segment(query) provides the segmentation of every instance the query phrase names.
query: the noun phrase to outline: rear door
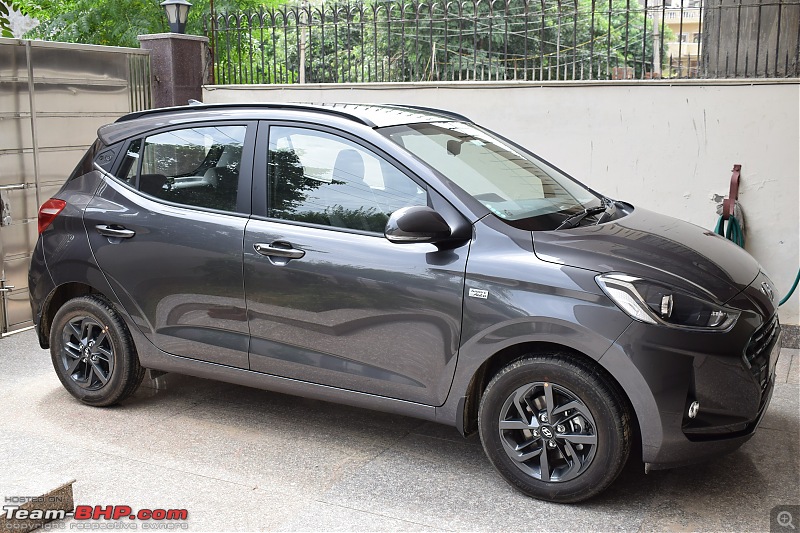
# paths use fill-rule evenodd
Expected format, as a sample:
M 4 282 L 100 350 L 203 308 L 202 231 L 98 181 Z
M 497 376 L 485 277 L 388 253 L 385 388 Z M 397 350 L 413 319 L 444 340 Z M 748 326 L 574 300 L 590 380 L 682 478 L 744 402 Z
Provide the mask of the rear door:
M 250 187 L 255 123 L 220 123 L 186 126 L 159 132 L 134 141 L 128 147 L 124 162 L 117 172 L 118 179 L 107 178 L 85 212 L 84 222 L 96 260 L 128 313 L 132 316 L 143 333 L 159 348 L 173 354 L 247 369 L 249 332 L 246 316 L 242 269 L 242 242 L 250 208 Z
M 432 197 L 425 184 L 405 172 L 384 155 L 341 132 L 315 127 L 276 123 L 268 129 L 260 126 L 256 160 L 269 167 L 269 190 L 259 181 L 268 178 L 261 173 L 254 174 L 254 216 L 246 228 L 244 251 L 248 316 L 251 332 L 250 368 L 255 371 L 431 405 L 444 403 L 452 379 L 460 336 L 463 287 L 468 244 L 447 251 L 430 244 L 391 244 L 382 235 L 389 214 L 402 206 L 431 204 Z

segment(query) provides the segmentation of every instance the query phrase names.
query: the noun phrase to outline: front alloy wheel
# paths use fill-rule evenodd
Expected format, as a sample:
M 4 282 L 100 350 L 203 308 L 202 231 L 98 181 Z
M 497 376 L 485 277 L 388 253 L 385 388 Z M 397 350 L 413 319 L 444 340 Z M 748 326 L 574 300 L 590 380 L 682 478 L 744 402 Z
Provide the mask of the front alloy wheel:
M 499 431 L 506 452 L 521 470 L 535 478 L 547 482 L 562 482 L 571 480 L 582 474 L 592 464 L 597 446 L 597 438 L 594 419 L 585 404 L 572 392 L 564 387 L 547 382 L 536 382 L 521 386 L 507 398 L 500 412 Z
M 488 458 L 508 483 L 527 495 L 544 500 L 566 503 L 582 501 L 596 495 L 610 485 L 619 474 L 627 461 L 631 443 L 631 426 L 628 405 L 615 382 L 595 363 L 579 354 L 550 352 L 524 356 L 501 369 L 488 384 L 481 399 L 478 416 L 480 436 Z

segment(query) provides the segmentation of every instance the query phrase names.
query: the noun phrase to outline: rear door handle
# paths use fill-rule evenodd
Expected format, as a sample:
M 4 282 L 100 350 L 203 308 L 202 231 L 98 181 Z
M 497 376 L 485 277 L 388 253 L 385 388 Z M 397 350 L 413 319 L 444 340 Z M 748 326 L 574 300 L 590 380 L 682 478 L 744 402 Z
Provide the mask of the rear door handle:
M 301 258 L 305 255 L 305 251 L 293 248 L 287 243 L 274 243 L 272 244 L 256 243 L 253 245 L 256 252 L 264 256 L 271 257 L 279 257 L 291 259 L 297 259 Z
M 135 235 L 135 231 L 116 225 L 111 225 L 98 224 L 96 227 L 97 232 L 102 235 L 107 237 L 124 238 L 130 238 Z

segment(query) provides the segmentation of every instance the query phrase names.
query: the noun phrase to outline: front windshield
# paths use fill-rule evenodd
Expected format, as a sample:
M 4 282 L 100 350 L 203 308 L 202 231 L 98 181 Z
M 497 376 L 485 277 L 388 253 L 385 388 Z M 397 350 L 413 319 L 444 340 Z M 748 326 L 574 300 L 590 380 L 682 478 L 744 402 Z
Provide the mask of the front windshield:
M 568 217 L 589 208 L 601 206 L 603 202 L 595 194 L 548 164 L 521 150 L 470 124 L 458 122 L 439 122 L 397 126 L 381 129 L 382 133 L 443 175 L 484 205 L 498 217 L 519 228 L 534 230 L 555 229 Z

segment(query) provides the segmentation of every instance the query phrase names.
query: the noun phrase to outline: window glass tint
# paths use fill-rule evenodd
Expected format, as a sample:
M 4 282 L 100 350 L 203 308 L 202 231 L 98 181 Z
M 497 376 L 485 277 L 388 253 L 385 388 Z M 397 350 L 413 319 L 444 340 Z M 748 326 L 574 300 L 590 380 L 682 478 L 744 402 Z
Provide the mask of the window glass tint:
M 131 142 L 127 150 L 125 158 L 117 174 L 120 179 L 132 186 L 135 186 L 135 180 L 138 169 L 139 151 L 140 153 L 141 139 L 134 140 L 136 141 Z
M 147 138 L 144 144 L 141 169 L 137 186 L 143 193 L 176 203 L 228 211 L 235 211 L 241 159 L 246 130 L 246 126 L 217 126 L 176 130 L 163 133 Z
M 331 134 L 299 128 L 273 127 L 270 131 L 269 163 L 270 171 L 269 217 L 382 233 L 390 214 L 401 207 L 427 204 L 427 193 L 412 180 L 389 163 L 354 143 Z

